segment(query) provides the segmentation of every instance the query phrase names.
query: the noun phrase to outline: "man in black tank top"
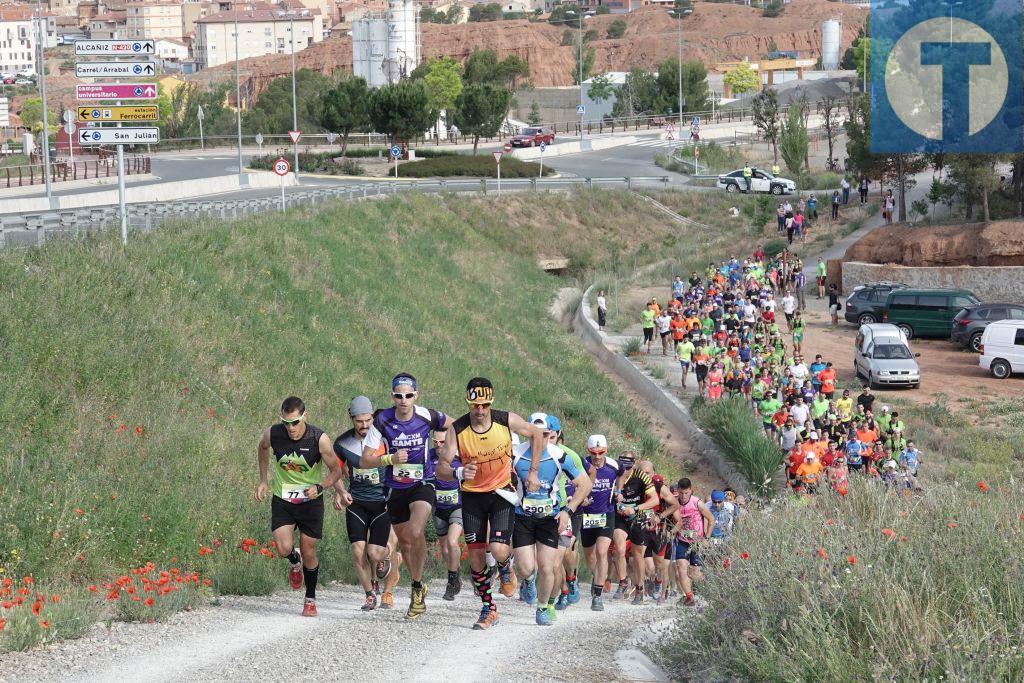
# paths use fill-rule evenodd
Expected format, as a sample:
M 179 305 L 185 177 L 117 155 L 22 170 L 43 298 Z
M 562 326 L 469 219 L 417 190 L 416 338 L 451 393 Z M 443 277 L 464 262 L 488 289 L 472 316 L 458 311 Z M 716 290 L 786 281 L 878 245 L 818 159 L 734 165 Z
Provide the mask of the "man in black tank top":
M 256 501 L 263 501 L 269 490 L 273 495 L 271 501 L 271 529 L 278 554 L 290 562 L 289 581 L 293 589 L 299 590 L 305 582 L 306 591 L 302 616 L 316 616 L 315 594 L 318 575 L 317 541 L 322 537 L 324 510 L 322 492 L 339 481 L 341 472 L 330 438 L 319 428 L 306 422 L 304 402 L 297 397 L 289 397 L 280 405 L 281 422 L 266 429 L 259 442 L 257 451 L 260 479 L 255 491 Z M 294 549 L 294 533 L 297 526 L 300 533 L 300 552 Z M 270 456 L 274 456 L 273 477 L 270 481 Z

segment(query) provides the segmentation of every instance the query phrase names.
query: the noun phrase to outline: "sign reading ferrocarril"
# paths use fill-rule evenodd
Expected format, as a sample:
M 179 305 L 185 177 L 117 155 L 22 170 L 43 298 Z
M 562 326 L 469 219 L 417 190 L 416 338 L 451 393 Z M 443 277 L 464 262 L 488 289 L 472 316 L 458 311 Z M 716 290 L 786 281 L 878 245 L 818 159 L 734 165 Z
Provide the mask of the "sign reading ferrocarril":
M 84 122 L 92 122 L 141 121 L 153 121 L 158 120 L 158 107 L 154 105 L 144 105 L 142 106 L 81 106 L 77 108 L 78 120 Z
M 945 152 L 950 153 L 996 153 L 1024 151 L 1022 67 L 1021 3 L 974 0 L 962 2 L 937 2 L 929 0 L 901 3 L 871 1 L 870 67 L 871 115 L 871 151 L 875 153 Z

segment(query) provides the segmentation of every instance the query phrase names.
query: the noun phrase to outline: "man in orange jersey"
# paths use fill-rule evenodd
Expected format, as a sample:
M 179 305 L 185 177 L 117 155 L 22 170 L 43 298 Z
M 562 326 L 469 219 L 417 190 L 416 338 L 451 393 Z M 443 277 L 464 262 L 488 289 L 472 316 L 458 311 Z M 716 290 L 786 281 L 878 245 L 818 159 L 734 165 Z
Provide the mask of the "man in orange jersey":
M 513 432 L 530 440 L 531 457 L 524 489 L 533 493 L 541 487 L 538 472 L 546 444 L 543 430 L 514 413 L 490 409 L 494 398 L 493 385 L 487 378 L 478 377 L 469 380 L 465 398 L 471 409 L 449 426 L 444 448 L 439 451 L 437 474 L 443 479 L 455 478 L 461 481 L 463 520 L 474 588 L 483 605 L 480 617 L 472 628 L 484 631 L 498 622 L 498 613 L 491 594 L 491 578 L 486 566 L 485 555 L 489 549 L 499 566 L 502 593 L 509 598 L 515 594 L 517 580 L 511 566 L 511 546 L 517 500 L 513 479 L 512 460 Z M 463 464 L 454 470 L 451 465 L 456 453 Z

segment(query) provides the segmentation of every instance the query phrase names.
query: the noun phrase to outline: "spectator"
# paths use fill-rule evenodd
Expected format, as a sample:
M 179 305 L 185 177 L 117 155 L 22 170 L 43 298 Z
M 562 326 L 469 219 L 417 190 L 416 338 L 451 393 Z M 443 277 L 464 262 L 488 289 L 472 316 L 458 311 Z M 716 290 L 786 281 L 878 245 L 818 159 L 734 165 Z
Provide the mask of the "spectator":
M 846 177 L 843 177 L 841 181 L 840 186 L 842 194 L 842 204 L 846 205 L 848 204 L 851 187 L 849 182 Z
M 601 290 L 597 298 L 597 309 L 599 330 L 603 330 L 606 325 L 607 311 L 607 304 L 605 291 Z
M 838 220 L 839 212 L 840 200 L 841 202 L 839 191 L 834 191 L 832 197 L 831 208 L 832 206 L 831 218 L 832 222 Z
M 785 210 L 781 202 L 777 204 L 777 230 L 780 235 L 785 231 L 785 223 L 786 219 Z
M 863 204 L 867 202 L 868 193 L 869 189 L 869 182 L 866 176 L 862 176 L 860 180 L 859 188 L 860 196 L 860 203 Z
M 829 311 L 831 318 L 831 323 L 833 327 L 838 326 L 839 322 L 838 317 L 841 307 L 837 285 L 833 284 L 828 287 L 828 299 Z

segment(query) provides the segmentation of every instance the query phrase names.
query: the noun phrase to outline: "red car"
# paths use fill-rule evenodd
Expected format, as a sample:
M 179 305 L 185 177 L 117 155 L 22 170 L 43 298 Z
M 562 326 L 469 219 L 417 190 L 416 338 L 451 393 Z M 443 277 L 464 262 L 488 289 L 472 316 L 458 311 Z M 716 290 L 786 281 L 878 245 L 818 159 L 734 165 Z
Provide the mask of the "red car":
M 555 136 L 554 132 L 550 128 L 542 127 L 530 127 L 524 129 L 517 135 L 511 138 L 510 143 L 513 147 L 532 147 L 544 143 L 549 144 L 553 143 Z

